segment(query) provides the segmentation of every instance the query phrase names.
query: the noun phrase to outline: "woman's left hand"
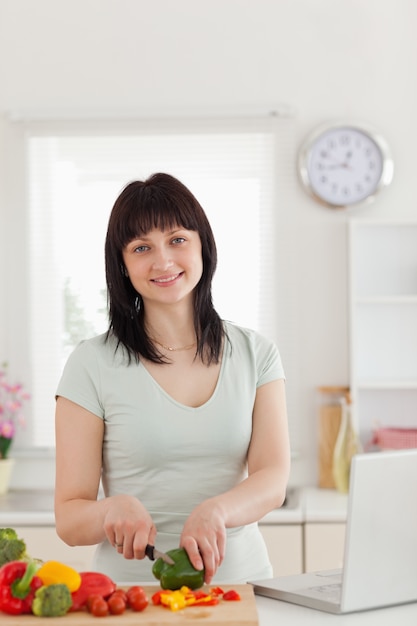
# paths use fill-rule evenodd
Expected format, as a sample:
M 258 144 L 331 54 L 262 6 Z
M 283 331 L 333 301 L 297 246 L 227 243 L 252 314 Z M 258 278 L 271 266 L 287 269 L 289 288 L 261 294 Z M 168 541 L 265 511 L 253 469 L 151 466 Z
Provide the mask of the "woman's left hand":
M 193 510 L 184 525 L 180 540 L 180 546 L 186 550 L 193 566 L 197 569 L 205 568 L 205 583 L 209 584 L 223 560 L 225 555 L 226 541 L 226 530 L 223 513 L 214 498 L 209 500 L 204 501 Z

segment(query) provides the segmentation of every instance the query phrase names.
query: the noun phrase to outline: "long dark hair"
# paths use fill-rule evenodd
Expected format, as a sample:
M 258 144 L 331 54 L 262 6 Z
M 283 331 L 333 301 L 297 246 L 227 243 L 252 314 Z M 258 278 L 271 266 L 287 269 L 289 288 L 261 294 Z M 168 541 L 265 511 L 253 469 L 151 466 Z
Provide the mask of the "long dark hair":
M 107 340 L 112 333 L 127 351 L 129 357 L 138 360 L 140 355 L 156 363 L 163 363 L 167 362 L 147 335 L 144 325 L 144 310 L 141 296 L 134 288 L 125 271 L 122 252 L 128 243 L 155 228 L 163 230 L 175 227 L 181 227 L 198 232 L 201 240 L 203 267 L 202 275 L 194 291 L 194 325 L 197 341 L 196 352 L 206 364 L 219 361 L 224 334 L 222 321 L 214 308 L 212 300 L 211 285 L 217 262 L 217 250 L 212 230 L 205 213 L 198 201 L 185 185 L 171 175 L 157 172 L 144 181 L 133 181 L 126 186 L 116 200 L 110 215 L 105 245 L 105 260 L 108 295 L 109 323 Z

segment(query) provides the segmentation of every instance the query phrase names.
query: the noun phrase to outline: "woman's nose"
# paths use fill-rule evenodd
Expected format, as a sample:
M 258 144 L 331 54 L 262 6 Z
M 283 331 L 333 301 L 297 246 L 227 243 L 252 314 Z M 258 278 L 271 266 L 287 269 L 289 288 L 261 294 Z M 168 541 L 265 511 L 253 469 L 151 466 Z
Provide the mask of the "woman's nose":
M 170 252 L 167 248 L 163 247 L 155 249 L 154 253 L 153 264 L 154 269 L 158 269 L 159 270 L 168 268 L 172 266 L 173 262 L 171 257 Z

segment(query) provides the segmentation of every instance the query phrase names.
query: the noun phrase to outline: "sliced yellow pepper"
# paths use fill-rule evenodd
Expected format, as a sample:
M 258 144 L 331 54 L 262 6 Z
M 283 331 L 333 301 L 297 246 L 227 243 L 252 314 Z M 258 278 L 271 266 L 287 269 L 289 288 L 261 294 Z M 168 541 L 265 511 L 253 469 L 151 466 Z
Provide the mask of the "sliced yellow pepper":
M 210 594 L 206 594 L 203 592 L 196 592 L 185 586 L 184 586 L 177 590 L 162 590 L 156 593 L 154 599 L 153 597 L 154 604 L 160 604 L 173 611 L 177 611 L 193 605 L 211 605 L 218 604 L 218 599 Z
M 186 607 L 186 600 L 184 595 L 180 590 L 177 590 L 161 594 L 161 604 L 168 607 L 171 611 L 176 611 Z
M 53 584 L 66 584 L 71 592 L 77 591 L 81 584 L 81 575 L 74 569 L 67 565 L 57 561 L 50 560 L 45 562 L 37 571 L 36 575 L 42 580 L 43 584 L 47 586 Z

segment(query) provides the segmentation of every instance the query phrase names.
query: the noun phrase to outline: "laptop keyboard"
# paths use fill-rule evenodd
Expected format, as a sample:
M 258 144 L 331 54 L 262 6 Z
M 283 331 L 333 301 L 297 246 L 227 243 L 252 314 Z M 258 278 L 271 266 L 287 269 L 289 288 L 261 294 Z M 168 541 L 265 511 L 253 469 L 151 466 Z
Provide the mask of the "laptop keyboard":
M 341 597 L 341 581 L 336 583 L 330 583 L 307 588 L 302 590 L 297 590 L 297 594 L 300 594 L 334 603 L 340 603 Z

